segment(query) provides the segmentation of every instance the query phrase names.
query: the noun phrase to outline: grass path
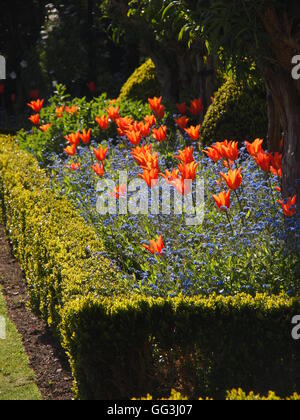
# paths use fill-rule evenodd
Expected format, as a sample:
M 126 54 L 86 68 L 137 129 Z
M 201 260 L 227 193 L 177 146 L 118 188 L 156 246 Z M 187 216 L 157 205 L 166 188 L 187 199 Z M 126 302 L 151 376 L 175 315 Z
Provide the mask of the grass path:
M 6 325 L 6 339 L 1 339 L 1 330 L 0 333 L 0 400 L 42 400 L 41 395 L 34 381 L 34 374 L 29 365 L 29 361 L 22 344 L 21 338 L 14 324 L 9 320 L 4 299 L 0 288 L 0 328 L 4 317 Z

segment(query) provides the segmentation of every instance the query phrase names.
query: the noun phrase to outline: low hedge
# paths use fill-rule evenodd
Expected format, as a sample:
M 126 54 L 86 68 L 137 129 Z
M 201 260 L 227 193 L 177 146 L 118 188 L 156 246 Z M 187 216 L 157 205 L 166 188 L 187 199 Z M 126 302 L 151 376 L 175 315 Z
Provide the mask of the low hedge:
M 269 400 L 276 401 L 280 400 L 295 401 L 300 401 L 300 394 L 295 393 L 291 396 L 287 398 L 283 398 L 279 397 L 272 391 L 268 392 L 267 396 L 262 396 L 253 392 L 248 393 L 250 394 L 245 393 L 242 389 L 236 389 L 227 392 L 225 399 L 227 401 L 265 401 Z M 161 400 L 177 401 L 181 401 L 188 400 L 188 398 L 184 396 L 175 390 L 172 390 L 170 397 L 166 399 Z M 138 400 L 153 400 L 153 397 L 151 395 L 147 395 L 147 397 Z M 201 397 L 199 400 L 203 400 Z
M 31 305 L 34 310 L 40 313 L 50 326 L 56 327 L 60 321 L 60 312 L 65 303 L 71 297 L 92 292 L 97 296 L 102 296 L 116 291 L 120 292 L 118 276 L 108 260 L 98 255 L 103 249 L 102 242 L 95 233 L 76 212 L 67 200 L 54 194 L 51 190 L 49 182 L 44 171 L 39 168 L 36 160 L 29 154 L 19 149 L 9 137 L 0 138 L 0 196 L 3 216 L 10 238 L 14 252 L 19 261 L 26 276 Z
M 73 372 L 77 397 L 83 399 L 114 399 L 140 397 L 150 392 L 155 397 L 170 396 L 170 390 L 175 387 L 190 398 L 205 397 L 224 398 L 226 390 L 239 387 L 246 391 L 264 394 L 273 389 L 278 395 L 285 396 L 300 390 L 300 361 L 299 342 L 293 341 L 291 335 L 293 317 L 300 312 L 300 300 L 283 296 L 273 296 L 259 295 L 254 298 L 245 294 L 232 297 L 212 296 L 208 298 L 180 296 L 176 298 L 156 299 L 130 294 L 109 261 L 101 256 L 102 242 L 65 199 L 57 196 L 51 191 L 45 173 L 39 169 L 35 159 L 25 152 L 19 150 L 9 138 L 0 138 L 0 199 L 2 206 L 2 213 L 15 253 L 26 275 L 32 307 L 40 313 L 57 332 L 69 357 Z

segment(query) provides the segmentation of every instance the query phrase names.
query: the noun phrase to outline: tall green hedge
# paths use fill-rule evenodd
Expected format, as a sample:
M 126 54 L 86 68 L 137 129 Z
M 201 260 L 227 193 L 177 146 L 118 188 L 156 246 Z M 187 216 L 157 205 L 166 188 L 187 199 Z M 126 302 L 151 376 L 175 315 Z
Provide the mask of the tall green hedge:
M 160 88 L 158 80 L 156 74 L 156 69 L 155 65 L 151 59 L 149 59 L 138 68 L 134 72 L 123 86 L 120 93 L 119 99 L 122 100 L 127 99 L 140 101 L 146 101 L 150 97 L 159 96 Z
M 300 361 L 299 342 L 293 341 L 291 335 L 293 317 L 300 312 L 300 300 L 283 296 L 276 297 L 239 295 L 234 297 L 179 297 L 172 299 L 154 299 L 130 294 L 109 261 L 98 255 L 103 248 L 102 242 L 65 199 L 57 196 L 51 191 L 45 173 L 39 169 L 35 160 L 27 153 L 19 150 L 10 138 L 0 138 L 0 198 L 2 213 L 15 253 L 26 275 L 32 307 L 40 312 L 61 339 L 71 363 L 77 396 L 82 399 L 101 399 L 141 397 L 149 392 L 155 397 L 168 396 L 174 387 L 189 397 L 207 396 L 217 398 L 224 398 L 226 390 L 241 387 L 245 392 L 266 393 L 271 389 L 281 396 L 291 395 L 295 391 L 300 391 Z
M 217 92 L 210 107 L 207 112 L 201 130 L 201 140 L 204 145 L 209 144 L 226 139 L 233 139 L 241 141 L 250 140 L 260 137 L 265 139 L 267 134 L 268 126 L 266 93 L 262 83 L 246 82 L 239 82 L 228 78 Z

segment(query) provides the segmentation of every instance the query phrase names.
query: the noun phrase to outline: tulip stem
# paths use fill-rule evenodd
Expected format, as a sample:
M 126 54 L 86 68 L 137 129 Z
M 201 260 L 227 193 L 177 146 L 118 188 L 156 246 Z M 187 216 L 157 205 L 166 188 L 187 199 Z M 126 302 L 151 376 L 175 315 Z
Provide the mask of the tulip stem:
M 234 235 L 234 231 L 230 217 L 228 213 L 228 211 L 226 211 L 226 216 L 232 231 L 233 236 Z

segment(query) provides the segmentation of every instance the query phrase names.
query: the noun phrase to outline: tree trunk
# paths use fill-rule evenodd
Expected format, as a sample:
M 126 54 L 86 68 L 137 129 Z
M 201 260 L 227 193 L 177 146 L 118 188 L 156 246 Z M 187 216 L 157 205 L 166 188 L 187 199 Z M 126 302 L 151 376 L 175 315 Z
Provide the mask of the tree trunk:
M 296 209 L 297 227 L 297 243 L 299 247 L 300 215 L 300 80 L 294 80 L 292 76 L 292 58 L 300 52 L 300 44 L 295 36 L 293 36 L 293 22 L 288 19 L 287 15 L 279 16 L 273 4 L 270 3 L 269 6 L 260 17 L 270 40 L 270 46 L 275 58 L 274 62 L 264 67 L 263 72 L 269 97 L 268 99 L 269 115 L 269 133 L 268 138 L 270 150 L 274 151 L 278 150 L 281 139 L 280 133 L 283 133 L 282 137 L 284 142 L 283 161 L 282 193 L 284 198 L 291 197 L 297 195 Z

